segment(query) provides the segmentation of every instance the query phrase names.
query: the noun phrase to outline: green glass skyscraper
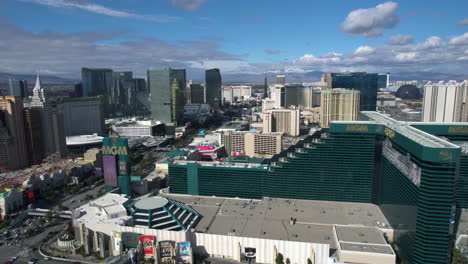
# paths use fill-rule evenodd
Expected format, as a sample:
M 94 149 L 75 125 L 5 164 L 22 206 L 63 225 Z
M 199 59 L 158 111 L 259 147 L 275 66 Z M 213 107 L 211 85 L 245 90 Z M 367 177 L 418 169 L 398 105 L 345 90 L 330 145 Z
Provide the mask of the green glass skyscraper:
M 159 68 L 157 69 L 148 69 L 147 74 L 148 85 L 151 95 L 151 115 L 153 119 L 168 124 L 181 123 L 183 116 L 183 107 L 185 103 L 185 82 L 186 78 L 184 69 Z

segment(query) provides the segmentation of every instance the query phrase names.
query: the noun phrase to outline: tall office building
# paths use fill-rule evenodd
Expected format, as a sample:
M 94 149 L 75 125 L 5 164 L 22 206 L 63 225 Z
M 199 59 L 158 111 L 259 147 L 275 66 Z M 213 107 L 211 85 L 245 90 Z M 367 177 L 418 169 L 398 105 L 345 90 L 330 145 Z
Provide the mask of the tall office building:
M 42 129 L 41 108 L 25 108 L 24 111 L 25 130 L 26 148 L 28 157 L 29 165 L 35 165 L 40 164 L 45 156 L 44 151 L 43 137 L 42 133 Z
M 116 104 L 114 106 L 114 112 L 126 113 L 125 114 L 130 112 L 131 102 L 132 95 L 134 95 L 136 91 L 135 83 L 133 79 L 133 72 L 114 72 L 114 86 L 116 101 L 115 99 Z
M 23 101 L 21 97 L 11 96 L 0 96 L 0 118 L 4 126 L 8 132 L 8 134 L 5 133 L 5 129 L 0 129 L 3 130 L 2 135 L 3 139 L 2 139 L 4 145 L 6 141 L 11 143 L 7 148 L 2 155 L 7 156 L 7 159 L 1 161 L 3 168 L 20 169 L 28 166 L 28 160 L 25 134 L 23 108 Z
M 360 111 L 375 111 L 376 109 L 377 98 L 378 84 L 378 74 L 376 73 L 355 72 L 355 73 L 344 74 L 336 73 L 330 73 L 322 76 L 327 83 L 327 89 L 338 88 L 342 88 L 360 91 Z
M 64 132 L 63 117 L 56 109 L 46 101 L 46 98 L 44 88 L 41 87 L 41 82 L 38 74 L 35 86 L 33 90 L 33 95 L 32 100 L 30 104 L 31 108 L 36 108 L 40 109 L 41 113 L 42 129 L 42 137 L 44 145 L 43 149 L 46 156 L 50 155 L 57 152 L 61 153 L 62 155 L 66 153 L 66 145 Z
M 286 83 L 286 76 L 284 75 L 277 75 L 276 78 L 277 82 L 276 80 L 276 84 L 278 84 L 285 85 Z
M 220 71 L 220 70 L 215 68 L 215 69 L 206 70 L 205 74 L 206 88 L 206 103 L 211 105 L 213 107 L 222 102 L 221 88 L 222 82 Z
M 313 107 L 318 106 L 317 101 L 318 94 L 314 91 L 314 87 L 310 86 L 294 85 L 289 85 L 284 87 L 285 95 L 285 106 L 283 107 L 299 106 L 303 108 L 307 108 L 308 109 Z
M 286 100 L 285 89 L 284 85 L 276 84 L 272 85 L 270 85 L 269 89 L 270 99 L 274 100 L 275 102 L 275 107 L 273 108 L 277 108 L 286 107 Z
M 344 121 L 353 121 L 358 119 L 359 111 L 360 91 L 356 90 L 352 90 L 342 89 L 337 88 L 337 89 L 326 90 L 321 92 L 321 117 L 321 127 L 329 127 L 330 120 L 331 121 L 339 120 Z
M 15 166 L 13 163 L 15 157 L 15 153 L 14 144 L 15 142 L 13 137 L 8 130 L 4 123 L 4 112 L 0 110 L 0 168 L 14 168 Z
M 270 132 L 281 132 L 291 136 L 299 136 L 300 132 L 300 113 L 299 109 L 271 109 L 263 113 L 263 132 L 267 133 Z
M 79 83 L 74 85 L 74 91 L 72 92 L 70 97 L 83 97 L 83 86 L 81 82 Z
M 423 122 L 468 122 L 468 81 L 466 80 L 462 82 L 451 81 L 447 82 L 441 81 L 437 83 L 428 82 L 425 86 L 423 113 Z
M 104 113 L 105 117 L 109 117 L 114 113 L 115 109 L 119 102 L 118 97 L 118 93 L 115 88 L 114 81 L 114 75 L 112 69 L 86 68 L 82 68 L 82 76 L 83 96 L 86 97 L 103 96 L 104 109 Z
M 389 86 L 389 81 L 390 73 L 385 73 L 387 74 L 378 74 L 378 86 L 377 84 L 378 89 L 385 88 Z
M 186 83 L 185 95 L 186 101 L 185 103 L 187 104 L 191 104 L 192 97 L 191 94 L 191 90 L 192 80 L 190 80 L 190 81 Z
M 147 72 L 148 85 L 151 93 L 151 113 L 153 120 L 160 121 L 167 124 L 172 123 L 170 124 L 181 122 L 183 118 L 183 107 L 185 103 L 185 79 L 186 81 L 185 70 L 174 70 L 170 68 L 160 68 L 158 69 L 149 69 Z
M 8 95 L 11 96 L 27 97 L 29 96 L 28 91 L 27 81 L 25 80 L 21 80 L 9 79 L 9 84 Z
M 252 95 L 252 87 L 243 85 L 244 86 L 223 86 L 222 89 L 222 101 L 225 102 L 234 102 L 239 101 L 250 98 Z
M 190 88 L 191 102 L 193 104 L 205 104 L 205 89 L 204 84 L 190 84 Z
M 102 97 L 85 97 L 83 98 L 71 99 L 69 98 L 63 99 L 56 102 L 58 112 L 63 116 L 64 122 L 64 133 L 66 137 L 71 136 L 84 135 L 88 135 L 96 133 L 100 135 L 104 135 L 104 115 L 102 109 Z
M 134 78 L 133 81 L 134 79 L 136 89 L 138 92 L 147 91 L 148 89 L 146 82 L 147 81 L 143 78 Z

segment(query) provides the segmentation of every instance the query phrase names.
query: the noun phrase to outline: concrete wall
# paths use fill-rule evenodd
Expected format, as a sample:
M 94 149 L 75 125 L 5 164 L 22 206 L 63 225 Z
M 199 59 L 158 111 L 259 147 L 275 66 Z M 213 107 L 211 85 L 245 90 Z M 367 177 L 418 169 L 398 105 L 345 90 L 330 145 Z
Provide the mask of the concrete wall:
M 341 250 L 341 260 L 347 263 L 364 264 L 394 264 L 396 260 L 395 255 L 386 254 L 372 253 L 360 252 Z
M 194 247 L 193 249 L 195 253 L 204 253 L 213 256 L 224 257 L 232 259 L 240 258 L 239 245 L 242 252 L 246 246 L 256 248 L 257 255 L 256 260 L 257 263 L 273 263 L 276 257 L 275 251 L 284 255 L 284 259 L 289 258 L 292 264 L 301 264 L 306 263 L 308 258 L 314 258 L 314 264 L 329 264 L 329 244 L 323 244 L 287 241 L 241 237 L 199 233 L 193 233 L 189 231 L 171 231 L 132 227 L 114 225 L 110 224 L 86 224 L 80 228 L 83 235 L 84 226 L 91 230 L 101 232 L 111 237 L 108 242 L 111 254 L 118 255 L 120 249 L 115 249 L 115 239 L 112 232 L 131 232 L 155 236 L 158 241 L 168 240 L 178 242 L 190 241 Z M 89 232 L 94 241 L 93 250 L 99 250 L 96 232 Z

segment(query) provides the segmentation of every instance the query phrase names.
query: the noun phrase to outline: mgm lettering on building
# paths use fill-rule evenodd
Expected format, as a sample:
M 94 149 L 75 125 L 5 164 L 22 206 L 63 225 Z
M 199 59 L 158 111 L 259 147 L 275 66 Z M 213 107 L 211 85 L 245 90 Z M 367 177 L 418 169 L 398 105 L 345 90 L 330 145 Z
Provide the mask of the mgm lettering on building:
M 128 161 L 128 142 L 127 138 L 105 137 L 103 140 L 103 148 L 102 146 L 104 177 L 106 190 L 110 191 L 118 187 L 120 188 L 121 193 L 131 195 L 130 182 L 130 169 Z

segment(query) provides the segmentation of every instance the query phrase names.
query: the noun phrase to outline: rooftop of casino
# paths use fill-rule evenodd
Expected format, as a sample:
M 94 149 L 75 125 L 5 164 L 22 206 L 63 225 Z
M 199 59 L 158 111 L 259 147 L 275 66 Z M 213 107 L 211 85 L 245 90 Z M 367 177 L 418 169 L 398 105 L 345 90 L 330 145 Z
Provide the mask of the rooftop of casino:
M 425 147 L 434 148 L 448 148 L 455 149 L 460 147 L 457 145 L 447 141 L 416 128 L 412 126 L 408 122 L 398 121 L 387 116 L 383 114 L 373 111 L 361 111 L 360 113 L 369 119 L 371 121 L 331 121 L 331 123 L 342 123 L 351 124 L 381 124 L 397 132 L 407 138 Z

